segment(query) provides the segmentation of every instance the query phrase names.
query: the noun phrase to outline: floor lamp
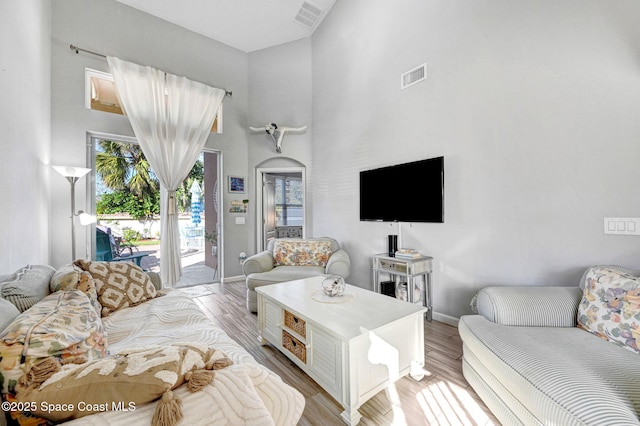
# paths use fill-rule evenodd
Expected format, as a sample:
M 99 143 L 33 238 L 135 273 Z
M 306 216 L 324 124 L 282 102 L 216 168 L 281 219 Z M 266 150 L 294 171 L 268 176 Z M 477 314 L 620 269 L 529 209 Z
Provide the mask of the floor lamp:
M 55 170 L 69 181 L 71 185 L 71 231 L 72 253 L 72 261 L 76 260 L 76 240 L 75 217 L 79 216 L 82 225 L 86 225 L 95 222 L 95 217 L 82 211 L 75 212 L 75 184 L 78 180 L 80 178 L 84 176 L 91 171 L 91 169 L 71 166 L 52 166 Z

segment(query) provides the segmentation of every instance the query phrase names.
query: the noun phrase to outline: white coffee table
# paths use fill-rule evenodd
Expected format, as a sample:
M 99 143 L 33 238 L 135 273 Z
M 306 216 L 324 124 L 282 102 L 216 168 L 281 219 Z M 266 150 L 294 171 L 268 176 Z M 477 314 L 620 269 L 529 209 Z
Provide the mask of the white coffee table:
M 378 392 L 408 373 L 416 380 L 422 379 L 424 363 L 424 313 L 428 310 L 420 305 L 408 303 L 348 284 L 344 296 L 333 299 L 324 296 L 321 290 L 322 276 L 306 279 L 286 282 L 257 288 L 258 298 L 258 323 L 261 342 L 265 344 L 270 343 L 288 357 L 342 405 L 345 410 L 341 415 L 346 424 L 355 425 L 361 418 L 358 408 Z

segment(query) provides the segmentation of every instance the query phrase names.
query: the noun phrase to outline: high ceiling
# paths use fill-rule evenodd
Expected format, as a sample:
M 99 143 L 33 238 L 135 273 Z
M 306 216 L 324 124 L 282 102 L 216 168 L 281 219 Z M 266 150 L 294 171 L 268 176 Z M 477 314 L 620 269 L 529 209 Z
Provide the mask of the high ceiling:
M 246 52 L 250 52 L 309 37 L 318 26 L 334 4 L 336 0 L 116 0 L 122 3 Z

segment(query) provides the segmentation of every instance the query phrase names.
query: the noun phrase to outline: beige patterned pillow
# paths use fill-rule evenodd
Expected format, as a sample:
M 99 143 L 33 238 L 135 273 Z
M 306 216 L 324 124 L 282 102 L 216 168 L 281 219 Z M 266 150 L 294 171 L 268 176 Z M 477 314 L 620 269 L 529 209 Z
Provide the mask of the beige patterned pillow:
M 138 266 L 129 262 L 95 262 L 84 260 L 76 260 L 73 264 L 90 273 L 95 282 L 99 301 L 102 307 L 102 316 L 105 317 L 120 309 L 137 305 L 160 295 L 146 273 Z
M 220 369 L 232 364 L 231 360 L 222 352 L 204 345 L 187 344 L 183 345 L 176 344 L 167 346 L 157 346 L 120 352 L 119 354 L 80 365 L 72 365 L 66 366 L 47 380 L 38 388 L 33 388 L 18 393 L 17 400 L 37 408 L 33 414 L 52 421 L 59 422 L 81 417 L 103 411 L 118 409 L 135 409 L 138 405 L 155 400 L 163 396 L 163 403 L 172 398 L 169 391 L 187 382 L 190 391 L 197 391 L 214 379 L 214 370 Z M 45 407 L 52 406 L 63 406 L 71 408 L 64 410 L 42 411 L 43 402 Z M 181 417 L 180 410 L 175 417 Z
M 275 266 L 326 266 L 332 253 L 332 246 L 330 241 L 318 240 L 277 240 L 274 244 L 273 253 Z

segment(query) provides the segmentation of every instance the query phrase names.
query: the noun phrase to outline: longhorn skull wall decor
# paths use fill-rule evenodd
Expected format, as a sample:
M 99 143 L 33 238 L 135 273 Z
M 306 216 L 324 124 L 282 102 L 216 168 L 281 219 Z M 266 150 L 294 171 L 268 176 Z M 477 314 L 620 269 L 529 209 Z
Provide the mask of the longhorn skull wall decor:
M 260 132 L 264 130 L 272 139 L 275 145 L 276 152 L 281 153 L 283 137 L 288 132 L 304 132 L 308 126 L 296 127 L 280 127 L 275 123 L 271 123 L 261 127 L 249 127 L 251 131 L 256 132 Z

